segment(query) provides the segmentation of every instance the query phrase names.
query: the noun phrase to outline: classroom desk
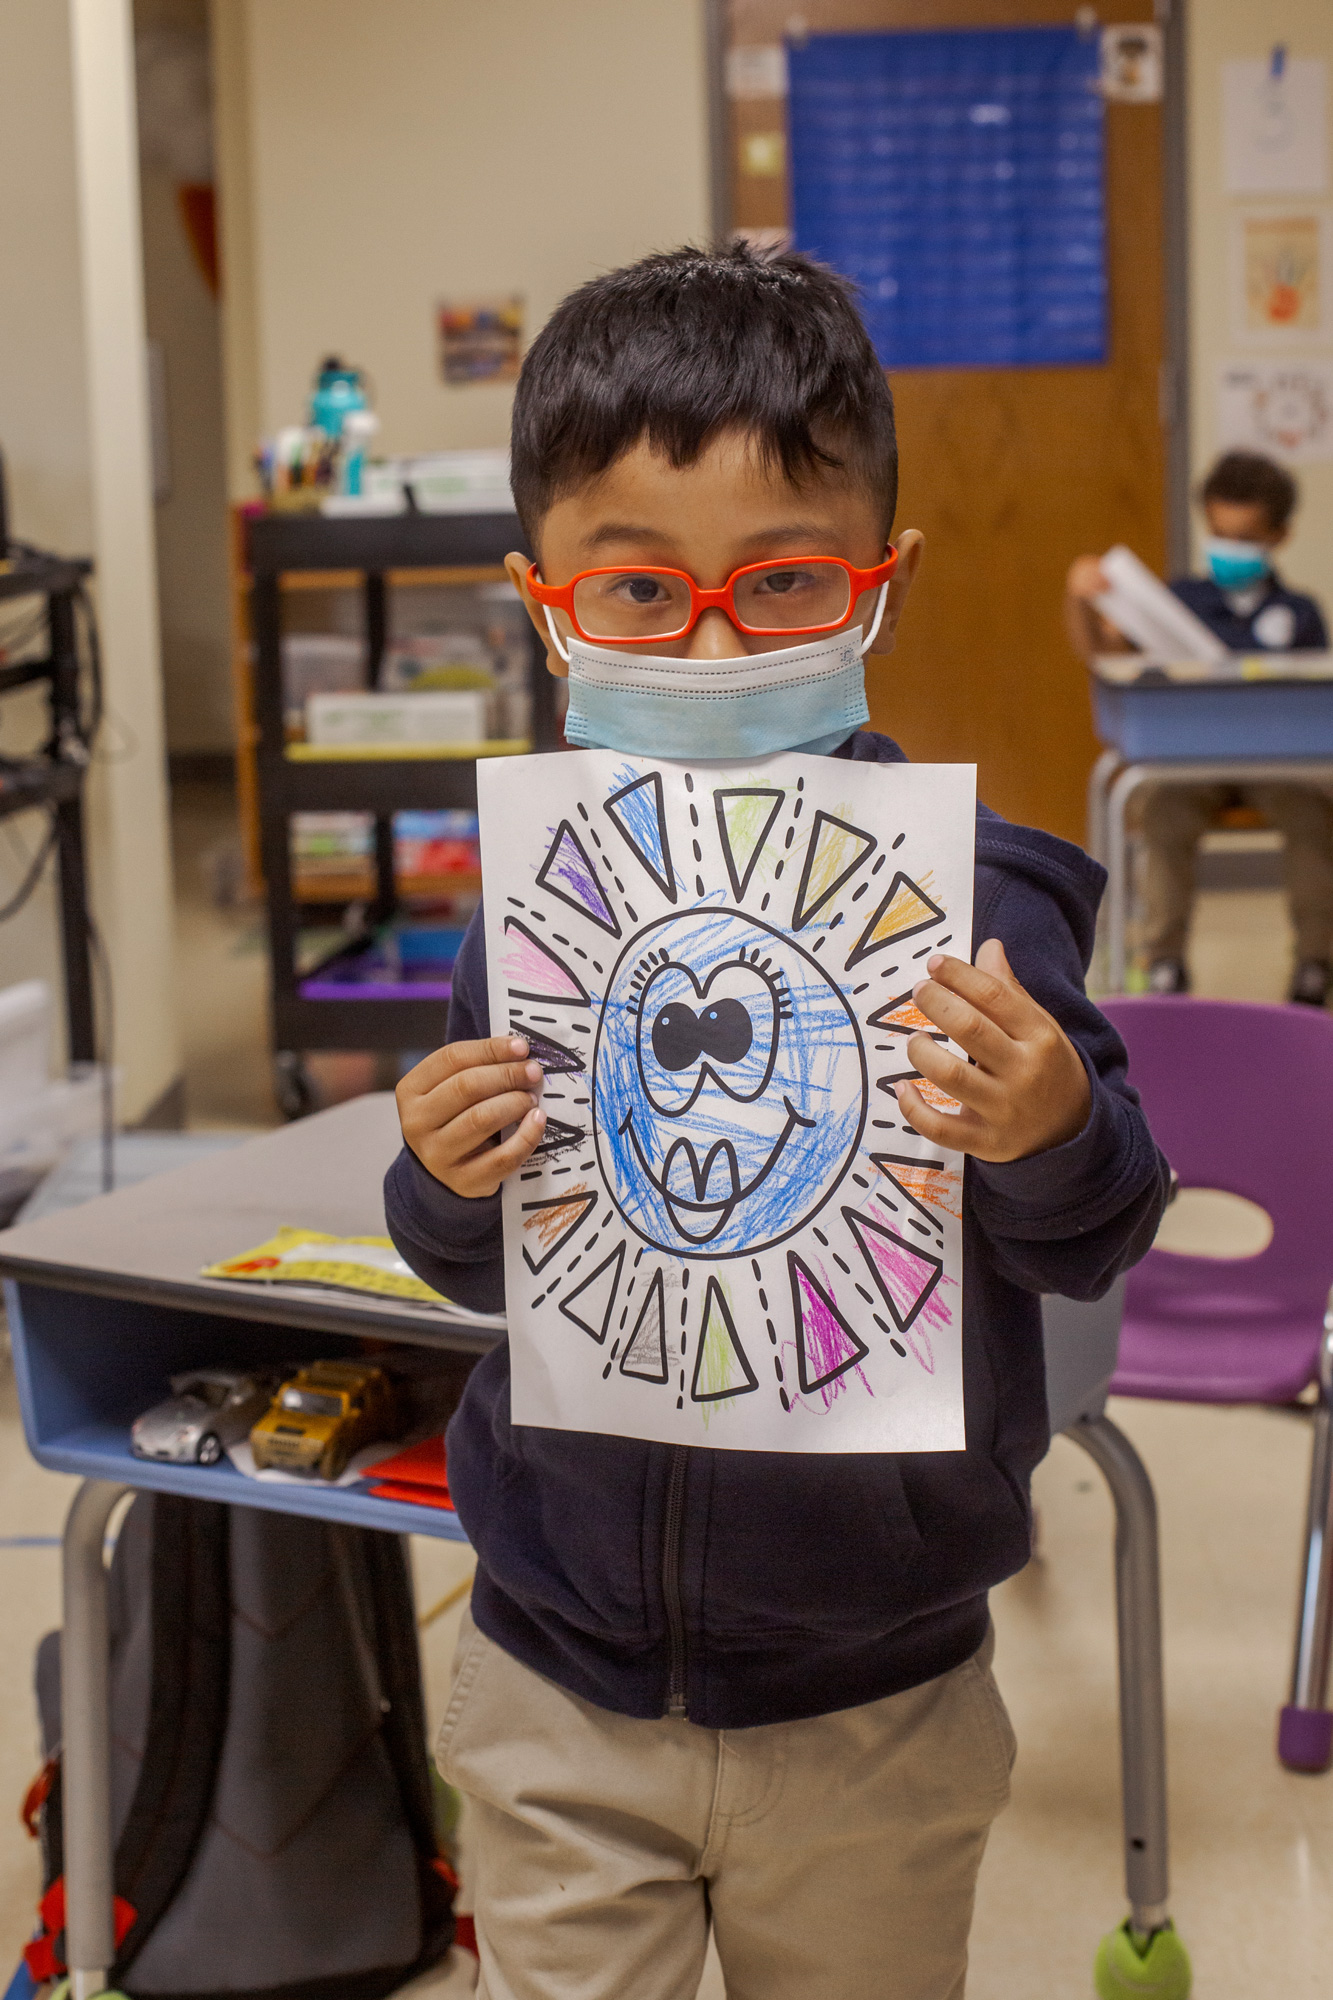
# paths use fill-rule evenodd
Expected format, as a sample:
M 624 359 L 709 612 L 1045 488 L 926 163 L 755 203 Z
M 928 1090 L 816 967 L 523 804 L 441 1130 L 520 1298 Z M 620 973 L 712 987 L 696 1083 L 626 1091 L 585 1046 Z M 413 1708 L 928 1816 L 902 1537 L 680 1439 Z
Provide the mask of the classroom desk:
M 1131 873 L 1127 810 L 1136 792 L 1145 784 L 1288 782 L 1333 791 L 1333 653 L 1234 655 L 1220 664 L 1169 661 L 1125 653 L 1097 657 L 1089 666 L 1095 729 L 1105 747 L 1089 778 L 1087 847 L 1109 871 L 1103 931 L 1106 954 L 1105 990 L 1124 990 Z
M 71 2000 L 92 2000 L 114 1955 L 111 1912 L 112 1858 L 108 1772 L 108 1654 L 104 1534 L 112 1509 L 128 1489 L 166 1491 L 387 1530 L 466 1539 L 452 1512 L 374 1499 L 356 1490 L 249 1480 L 230 1467 L 173 1466 L 136 1459 L 129 1450 L 130 1421 L 164 1394 L 168 1374 L 213 1362 L 282 1364 L 357 1348 L 363 1336 L 479 1354 L 503 1337 L 500 1331 L 452 1318 L 440 1309 L 340 1292 L 257 1286 L 200 1277 L 201 1267 L 261 1242 L 284 1222 L 338 1234 L 383 1234 L 382 1178 L 400 1143 L 394 1100 L 385 1092 L 362 1098 L 69 1210 L 0 1232 L 0 1251 L 25 1437 L 38 1463 L 85 1479 L 72 1505 L 64 1537 L 63 1733 L 67 1931 Z

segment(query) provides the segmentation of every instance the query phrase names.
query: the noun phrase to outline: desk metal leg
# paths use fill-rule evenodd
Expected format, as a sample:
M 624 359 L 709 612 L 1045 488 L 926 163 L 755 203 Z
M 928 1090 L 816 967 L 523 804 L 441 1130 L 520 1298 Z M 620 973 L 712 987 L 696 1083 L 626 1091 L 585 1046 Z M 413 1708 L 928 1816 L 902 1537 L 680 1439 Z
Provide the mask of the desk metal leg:
M 109 1753 L 109 1654 L 107 1573 L 103 1554 L 106 1529 L 114 1506 L 130 1489 L 118 1483 L 90 1480 L 81 1486 L 70 1508 L 63 1539 L 62 1754 L 66 1950 L 70 1973 L 70 2000 L 86 2000 L 105 1991 L 107 1971 L 115 1959 Z
M 1065 1432 L 1095 1460 L 1110 1487 L 1116 1511 L 1116 1565 L 1125 1869 L 1133 1932 L 1148 1939 L 1168 1922 L 1168 1871 L 1165 1726 L 1157 1518 L 1155 1498 L 1149 1476 L 1132 1444 L 1110 1419 L 1101 1417 L 1079 1420 Z
M 1108 931 L 1107 978 L 1111 993 L 1124 992 L 1127 961 L 1126 937 L 1130 898 L 1130 860 L 1127 835 L 1127 813 L 1129 801 L 1137 789 L 1153 775 L 1149 766 L 1130 765 L 1121 770 L 1110 786 L 1107 802 L 1106 850 Z
M 1112 747 L 1103 750 L 1094 765 L 1088 780 L 1087 801 L 1086 846 L 1089 854 L 1105 866 L 1107 858 L 1107 828 L 1106 823 L 1107 795 L 1112 778 L 1121 765 L 1122 756 L 1119 750 Z

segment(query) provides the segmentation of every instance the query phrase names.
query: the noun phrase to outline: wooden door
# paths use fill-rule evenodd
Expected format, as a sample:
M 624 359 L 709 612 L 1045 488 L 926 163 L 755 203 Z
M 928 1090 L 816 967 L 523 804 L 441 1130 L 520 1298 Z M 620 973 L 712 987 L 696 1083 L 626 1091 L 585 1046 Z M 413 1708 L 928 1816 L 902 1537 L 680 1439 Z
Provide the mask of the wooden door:
M 896 737 L 915 760 L 977 762 L 981 797 L 1010 818 L 1083 840 L 1085 780 L 1096 753 L 1084 672 L 1065 640 L 1062 622 L 1063 581 L 1072 557 L 1124 541 L 1159 572 L 1165 560 L 1165 437 L 1160 411 L 1164 332 L 1162 118 L 1160 105 L 1111 103 L 1106 108 L 1106 185 L 1111 357 L 1105 365 L 971 370 L 919 369 L 892 372 L 902 465 L 897 528 L 920 527 L 927 553 L 891 661 L 873 661 L 868 680 L 873 725 Z M 811 32 L 1072 23 L 1073 0 L 807 0 L 802 15 Z M 786 183 L 771 134 L 784 128 L 780 100 L 745 99 L 730 104 L 733 226 L 773 230 L 786 224 Z M 793 14 L 785 0 L 730 0 L 731 46 L 771 45 L 793 30 Z M 1115 0 L 1101 18 L 1124 23 L 1154 18 L 1152 0 Z

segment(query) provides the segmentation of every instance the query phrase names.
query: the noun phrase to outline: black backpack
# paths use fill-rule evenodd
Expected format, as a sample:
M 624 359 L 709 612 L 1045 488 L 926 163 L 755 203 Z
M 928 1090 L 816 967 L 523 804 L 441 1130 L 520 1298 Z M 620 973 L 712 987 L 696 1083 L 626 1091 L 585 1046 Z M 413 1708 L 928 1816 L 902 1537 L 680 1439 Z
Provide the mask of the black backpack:
M 150 2000 L 378 2000 L 443 1958 L 454 1938 L 453 1874 L 437 1836 L 413 1603 L 404 1542 L 391 1534 L 167 1495 L 141 1495 L 131 1504 L 116 1542 L 110 1586 L 112 1789 L 118 1946 L 110 1987 Z M 37 1681 L 49 1785 L 40 1812 L 48 1934 L 28 1949 L 32 1974 L 47 1977 L 63 1960 L 59 1756 L 59 1633 L 39 1648 Z

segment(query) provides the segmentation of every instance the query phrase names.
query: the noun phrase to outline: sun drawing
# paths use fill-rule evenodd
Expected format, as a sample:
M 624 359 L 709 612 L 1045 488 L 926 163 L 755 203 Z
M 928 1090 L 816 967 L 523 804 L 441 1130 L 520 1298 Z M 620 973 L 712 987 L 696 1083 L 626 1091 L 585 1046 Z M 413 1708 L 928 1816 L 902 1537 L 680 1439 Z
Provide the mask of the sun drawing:
M 542 818 L 528 893 L 505 898 L 498 956 L 512 1028 L 526 1035 L 545 1072 L 546 1130 L 513 1195 L 531 1326 L 559 1365 L 709 1414 L 746 1397 L 777 1399 L 783 1412 L 828 1410 L 844 1395 L 886 1393 L 892 1369 L 935 1371 L 935 1339 L 955 1322 L 959 1299 L 960 1158 L 928 1146 L 899 1115 L 897 1085 L 918 1074 L 905 1051 L 915 1030 L 943 1038 L 911 1000 L 925 957 L 953 941 L 949 917 L 904 830 L 868 829 L 808 801 L 805 780 L 720 784 L 708 770 L 621 760 L 605 793 L 585 796 L 555 825 Z

